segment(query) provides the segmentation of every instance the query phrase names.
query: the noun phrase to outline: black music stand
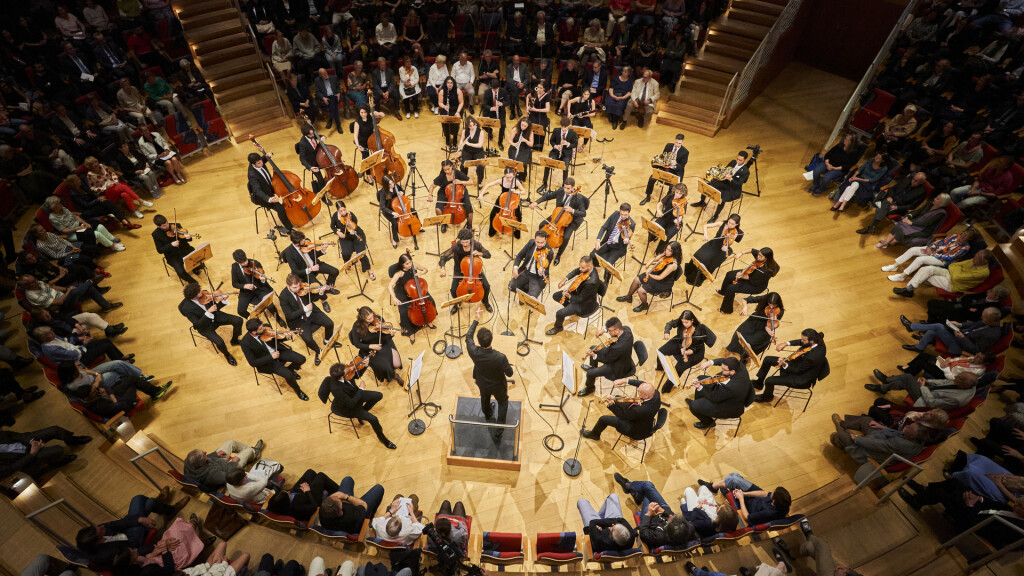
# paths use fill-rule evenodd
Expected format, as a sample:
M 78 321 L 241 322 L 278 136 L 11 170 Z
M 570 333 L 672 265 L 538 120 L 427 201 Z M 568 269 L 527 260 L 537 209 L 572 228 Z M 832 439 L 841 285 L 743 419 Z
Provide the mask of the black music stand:
M 532 313 L 537 312 L 541 318 L 546 315 L 546 310 L 543 304 L 533 297 L 520 290 L 516 291 L 519 302 L 527 306 L 528 310 L 528 316 L 525 328 L 521 327 L 523 335 L 523 340 L 517 343 L 516 352 L 518 356 L 525 357 L 530 353 L 530 343 L 541 345 L 541 342 L 531 339 L 529 335 L 530 322 L 532 318 Z
M 691 297 L 698 286 L 692 285 L 684 292 L 685 295 L 682 301 L 675 303 L 672 307 L 673 309 L 678 306 L 689 304 L 698 310 L 702 311 L 702 307 L 692 302 Z M 710 273 L 700 261 L 693 257 L 691 257 L 691 262 L 698 268 L 702 275 L 704 275 L 707 282 L 713 285 L 714 280 Z
M 352 294 L 346 298 L 351 299 L 361 296 L 366 297 L 371 303 L 374 300 L 366 294 L 364 290 L 369 281 L 363 281 L 361 277 L 360 267 L 356 265 L 361 258 L 367 253 L 367 249 L 351 255 L 353 256 L 341 266 L 340 272 L 347 272 L 354 268 L 356 272 L 356 285 L 359 289 L 358 293 Z
M 441 304 L 441 308 L 445 308 L 456 307 L 455 312 L 449 314 L 450 324 L 450 328 L 442 335 L 442 339 L 435 342 L 433 348 L 435 354 L 444 355 L 451 359 L 455 359 L 462 354 L 462 350 L 458 343 L 463 336 L 461 328 L 461 304 L 468 301 L 472 298 L 472 293 L 456 297 Z M 448 343 L 449 336 L 453 339 L 453 343 Z
M 701 206 L 694 223 L 698 225 L 706 208 L 707 208 L 710 202 L 714 202 L 721 205 L 721 192 L 716 188 L 703 179 L 697 178 L 697 190 L 705 200 Z M 684 223 L 690 229 L 690 233 L 683 239 L 684 244 L 691 236 L 699 233 L 695 227 Z

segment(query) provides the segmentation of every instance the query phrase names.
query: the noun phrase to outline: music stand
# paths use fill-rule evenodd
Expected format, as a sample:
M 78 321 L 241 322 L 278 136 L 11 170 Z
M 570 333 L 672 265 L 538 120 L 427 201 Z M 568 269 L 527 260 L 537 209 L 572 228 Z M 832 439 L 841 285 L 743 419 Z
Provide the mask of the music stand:
M 544 168 L 548 168 L 563 171 L 567 170 L 567 163 L 560 160 L 554 159 L 547 156 L 538 157 L 538 165 Z M 541 184 L 546 190 L 548 185 L 547 180 Z
M 451 116 L 439 115 L 437 117 L 439 122 L 442 127 L 442 132 L 443 132 L 445 124 L 450 124 L 461 125 L 462 121 L 461 117 L 457 116 Z M 452 150 L 446 145 L 443 149 L 445 153 L 445 158 L 446 160 L 450 159 L 451 154 Z
M 419 384 L 419 380 L 422 370 L 423 359 L 425 352 L 421 351 L 421 353 L 413 362 L 410 368 L 410 375 L 406 388 L 409 393 L 411 411 L 406 417 L 413 417 L 419 409 L 423 408 L 426 414 L 428 406 L 440 411 L 441 406 L 435 403 L 423 402 Z M 408 425 L 408 429 L 411 434 L 415 436 L 421 435 L 425 431 L 426 427 L 425 423 L 420 418 L 414 418 Z M 413 391 L 415 387 L 416 400 L 413 399 Z
M 202 265 L 202 270 L 207 278 L 211 291 L 216 289 L 213 284 L 207 269 L 204 265 L 205 261 L 209 260 L 213 257 L 212 250 L 209 242 L 205 242 L 183 258 L 183 264 L 185 269 L 194 273 Z
M 757 354 L 755 354 L 752 348 L 741 333 L 737 331 L 736 334 L 741 347 L 748 356 L 749 361 L 753 361 L 755 368 L 760 368 L 761 362 Z
M 456 343 L 448 344 L 447 339 L 450 335 L 457 342 L 462 338 L 461 327 L 461 308 L 457 308 L 454 314 L 450 314 L 450 328 L 442 335 L 442 339 L 435 342 L 434 347 L 435 353 L 444 355 L 451 359 L 455 359 L 461 355 L 462 351 L 461 347 Z M 440 308 L 450 308 L 461 304 L 468 301 L 472 298 L 472 293 L 456 297 L 441 304 Z M 438 346 L 443 343 L 444 345 L 442 352 L 438 352 Z M 458 329 L 453 322 L 453 317 L 457 317 Z
M 491 143 L 493 136 L 493 132 L 495 128 L 500 128 L 501 121 L 497 118 L 492 118 L 484 116 L 475 117 L 477 122 L 482 129 L 489 129 L 484 131 L 488 134 L 488 141 L 485 150 L 485 154 L 492 149 Z
M 711 201 L 717 204 L 721 204 L 721 192 L 705 180 L 697 177 L 697 191 L 709 202 L 704 202 L 701 206 L 697 216 L 694 222 L 699 223 L 704 212 Z M 687 224 L 686 226 L 690 229 L 690 233 L 684 238 L 683 243 L 693 235 L 698 233 L 694 227 Z
M 365 158 L 361 159 L 356 169 L 361 176 L 371 170 L 377 165 L 383 162 L 384 150 L 379 150 L 374 152 Z
M 595 130 L 589 127 L 577 126 L 571 125 L 569 128 L 576 134 L 580 142 L 585 139 L 588 141 L 588 153 L 590 152 L 589 148 L 592 143 L 592 141 L 595 137 Z M 578 164 L 573 164 L 573 166 L 582 165 L 582 163 Z M 580 150 L 577 147 L 577 152 Z
M 353 254 L 351 258 L 342 265 L 339 271 L 341 273 L 346 273 L 355 267 L 357 279 L 356 282 L 359 292 L 348 296 L 347 299 L 352 299 L 361 296 L 366 297 L 371 303 L 374 300 L 366 294 L 364 290 L 369 281 L 362 281 L 360 268 L 353 266 L 366 254 L 367 250 L 364 250 L 357 253 Z
M 500 222 L 505 226 L 512 228 L 520 232 L 525 233 L 529 233 L 529 227 L 523 223 L 514 219 L 505 217 L 499 217 Z M 508 267 L 509 263 L 513 262 L 515 253 L 515 236 L 513 231 L 512 236 L 512 244 L 510 249 L 511 251 L 502 250 L 509 258 L 508 262 L 503 267 L 503 271 Z
M 670 362 L 664 354 L 659 350 L 657 350 L 657 356 L 663 368 L 664 375 L 672 385 L 672 390 L 680 386 L 681 386 L 679 376 L 675 369 L 674 363 Z
M 431 226 L 435 226 L 435 232 L 437 244 L 437 252 L 435 253 L 427 252 L 426 254 L 440 257 L 440 225 L 449 225 L 453 216 L 449 213 L 445 213 L 440 215 L 430 216 L 423 218 L 421 222 L 421 229 Z
M 527 306 L 528 310 L 528 316 L 525 328 L 521 327 L 523 335 L 523 340 L 517 343 L 516 352 L 518 356 L 525 357 L 530 353 L 530 343 L 541 345 L 541 342 L 534 340 L 529 337 L 529 328 L 533 313 L 537 312 L 541 318 L 546 315 L 546 309 L 542 303 L 527 293 L 517 289 L 516 292 L 519 302 Z
M 688 304 L 699 310 L 703 308 L 692 302 L 691 297 L 697 286 L 690 284 L 690 288 L 685 291 L 685 295 L 683 300 L 677 303 L 672 306 L 673 309 L 678 306 Z M 691 257 L 691 262 L 705 277 L 706 281 L 713 284 L 714 281 L 712 275 L 702 263 L 694 257 Z
M 607 271 L 612 278 L 622 281 L 622 274 L 616 269 L 614 265 L 595 253 L 594 256 L 599 266 Z M 601 307 L 613 312 L 612 309 L 602 304 Z M 608 284 L 610 286 L 611 282 L 610 280 Z
M 665 230 L 653 220 L 645 216 L 641 216 L 641 227 L 649 232 L 648 241 L 646 245 L 642 259 L 637 259 L 634 254 L 631 258 L 639 264 L 638 271 L 638 275 L 646 261 L 646 257 L 652 242 L 651 236 L 662 242 L 667 241 L 667 236 Z
M 250 314 L 250 317 L 257 317 L 265 313 L 267 313 L 265 318 L 268 324 L 273 325 L 268 310 L 273 301 L 274 292 L 270 292 L 255 305 Z
M 659 204 L 663 199 L 666 192 L 673 186 L 680 182 L 680 177 L 674 173 L 664 170 L 652 166 L 652 171 L 651 178 L 657 182 L 665 184 L 666 186 L 662 188 L 662 193 L 659 198 Z
M 540 403 L 538 407 L 542 410 L 558 410 L 564 418 L 568 425 L 570 422 L 569 418 L 564 411 L 564 407 L 570 398 L 574 396 L 576 391 L 575 380 L 575 370 L 573 361 L 563 349 L 562 366 L 562 388 L 558 404 L 548 404 Z
M 468 168 L 481 167 L 486 168 L 489 164 L 490 159 L 485 157 L 481 159 L 470 160 L 463 163 L 463 168 L 468 172 Z M 480 198 L 478 193 L 476 198 L 478 202 L 478 207 L 480 204 Z M 480 182 L 481 186 L 484 178 L 482 177 Z
M 324 345 L 324 349 L 329 350 L 333 350 L 335 354 L 337 363 L 342 363 L 340 359 L 340 355 L 338 351 L 338 346 L 336 346 L 339 337 L 341 332 L 341 327 L 340 323 L 336 327 L 334 332 Z

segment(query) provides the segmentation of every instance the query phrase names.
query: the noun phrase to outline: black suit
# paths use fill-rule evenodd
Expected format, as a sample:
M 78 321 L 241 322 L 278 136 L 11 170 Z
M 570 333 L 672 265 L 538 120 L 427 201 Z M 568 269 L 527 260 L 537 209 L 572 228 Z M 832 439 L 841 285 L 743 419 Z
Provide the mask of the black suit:
M 655 391 L 653 397 L 640 403 L 614 402 L 607 405 L 612 414 L 600 417 L 591 432 L 592 437 L 599 437 L 605 428 L 611 426 L 622 434 L 634 439 L 639 440 L 650 437 L 654 431 L 655 419 L 661 406 L 660 392 Z M 630 384 L 637 385 L 641 384 L 640 380 L 633 380 Z
M 596 91 L 591 91 L 591 99 L 603 95 L 607 85 L 607 70 L 603 65 L 599 72 L 598 81 Z M 593 68 L 588 66 L 582 75 L 582 84 L 581 88 L 584 90 L 591 90 L 594 80 L 594 72 Z
M 282 251 L 282 258 L 289 266 L 291 272 L 300 276 L 308 282 L 312 282 L 319 274 L 326 275 L 325 285 L 334 286 L 340 272 L 338 269 L 321 261 L 326 252 L 317 251 L 315 262 L 313 259 L 312 253 L 306 254 L 319 268 L 318 272 L 309 271 L 310 266 L 303 254 L 295 245 L 291 244 Z
M 826 361 L 826 348 L 823 344 L 819 344 L 799 357 L 791 361 L 774 376 L 768 377 L 770 370 L 779 364 L 780 358 L 776 356 L 766 356 L 762 361 L 754 386 L 758 389 L 764 386 L 763 397 L 769 400 L 772 398 L 776 385 L 799 389 L 808 389 L 814 386 Z M 787 345 L 803 348 L 800 339 L 788 341 Z
M 384 103 L 383 96 L 386 93 L 390 95 L 390 101 L 395 108 L 397 114 L 399 110 L 398 105 L 400 98 L 398 84 L 395 79 L 394 72 L 389 68 L 384 71 L 384 83 L 382 84 L 381 73 L 379 69 L 372 70 L 368 73 L 371 79 L 371 87 L 374 98 L 378 108 Z
M 588 279 L 581 284 L 575 291 L 569 293 L 567 303 L 556 312 L 555 329 L 562 330 L 566 317 L 574 315 L 582 317 L 588 316 L 596 311 L 599 307 L 598 298 L 604 287 L 596 272 L 592 271 Z M 571 286 L 573 279 L 581 273 L 577 267 L 567 275 L 566 290 Z M 556 302 L 560 302 L 564 292 L 560 290 L 553 294 L 553 298 Z
M 347 262 L 353 254 L 367 250 L 366 235 L 362 228 L 358 226 L 358 218 L 350 212 L 350 216 L 356 225 L 356 229 L 354 234 L 347 231 L 346 226 L 340 219 L 338 212 L 335 212 L 331 219 L 330 226 L 336 236 L 339 231 L 345 234 L 344 238 L 337 237 L 343 261 Z M 360 265 L 363 272 L 368 272 L 371 268 L 368 252 L 360 260 Z
M 508 409 L 507 383 L 506 378 L 513 376 L 513 370 L 505 354 L 490 348 L 482 348 L 475 343 L 475 334 L 478 324 L 475 319 L 471 324 L 466 336 L 466 343 L 467 351 L 474 364 L 473 373 L 474 380 L 480 392 L 481 409 L 487 421 L 492 418 L 491 401 L 492 396 L 497 400 L 498 410 L 498 423 L 505 423 Z
M 334 331 L 334 323 L 314 302 L 325 298 L 315 293 L 311 293 L 300 297 L 286 287 L 279 293 L 279 299 L 281 306 L 281 310 L 290 329 L 302 329 L 301 338 L 318 357 L 321 350 L 313 335 L 317 329 L 323 326 L 325 341 Z M 307 304 L 312 306 L 312 310 L 307 315 L 304 308 Z
M 179 312 L 189 320 L 197 332 L 212 342 L 219 351 L 226 356 L 230 356 L 223 339 L 217 334 L 216 329 L 221 326 L 232 325 L 232 343 L 236 344 L 241 334 L 243 321 L 241 317 L 229 314 L 218 309 L 212 313 L 212 319 L 208 313 L 209 309 L 214 306 L 213 302 L 205 306 L 188 299 L 183 299 L 178 306 Z
M 563 142 L 563 129 L 559 127 L 551 131 L 550 142 L 552 149 L 549 153 L 549 157 L 555 160 L 561 160 L 565 165 L 562 182 L 563 184 L 568 176 L 569 168 L 574 156 L 574 152 L 578 143 L 578 136 L 571 128 L 567 127 L 564 129 L 565 133 L 564 139 L 567 145 L 559 151 L 556 147 Z M 550 172 L 550 168 L 545 168 L 542 182 L 544 186 L 547 186 Z
M 55 445 L 44 446 L 34 455 L 30 453 L 31 440 L 36 439 L 46 442 L 57 439 L 67 443 L 74 437 L 73 433 L 61 427 L 53 426 L 32 432 L 18 432 L 10 430 L 0 431 L 0 444 L 9 445 L 21 444 L 24 448 L 24 452 L 0 452 L 0 477 L 5 477 L 20 471 L 38 480 L 40 476 L 59 466 L 66 453 L 63 447 Z
M 231 282 L 233 287 L 239 291 L 238 300 L 238 315 L 244 318 L 249 318 L 249 305 L 254 303 L 258 304 L 266 296 L 273 293 L 269 283 L 258 279 L 245 273 L 240 264 L 234 263 L 231 269 Z M 276 317 L 279 323 L 283 324 L 275 304 L 271 302 L 267 309 Z M 249 263 L 258 269 L 263 265 L 259 261 L 250 258 Z M 243 288 L 247 284 L 251 284 L 255 287 L 251 291 Z
M 336 380 L 329 376 L 322 381 L 317 395 L 325 405 L 332 394 L 331 411 L 335 414 L 349 418 L 356 418 L 361 421 L 369 422 L 378 439 L 384 444 L 388 441 L 377 418 L 369 410 L 383 398 L 382 393 L 360 389 L 355 382 L 348 380 Z
M 296 372 L 306 360 L 303 355 L 292 350 L 284 344 L 284 340 L 277 339 L 266 343 L 250 334 L 246 334 L 242 339 L 240 344 L 244 355 L 248 363 L 260 373 L 280 375 L 297 394 L 302 392 L 297 382 Z M 279 354 L 277 359 L 273 358 L 270 348 L 276 348 Z
M 185 268 L 183 258 L 195 250 L 187 240 L 178 239 L 178 247 L 172 245 L 176 239 L 168 236 L 167 231 L 157 228 L 153 230 L 152 235 L 157 252 L 165 257 L 166 261 L 175 271 L 181 280 L 187 283 L 195 282 L 195 280 Z
M 269 199 L 275 197 L 275 194 L 272 183 L 272 174 L 265 164 L 262 169 L 258 169 L 251 164 L 248 169 L 248 187 L 251 201 L 255 204 L 266 208 L 275 212 L 282 226 L 289 230 L 294 227 L 288 217 L 284 206 L 280 203 L 271 203 Z
M 490 118 L 496 118 L 500 120 L 500 126 L 498 140 L 499 144 L 503 147 L 506 124 L 506 109 L 509 105 L 509 96 L 508 91 L 504 88 L 499 87 L 497 90 L 497 100 L 495 97 L 495 92 L 493 88 L 488 88 L 483 95 L 483 102 L 481 112 L 483 117 Z M 484 129 L 493 139 L 493 131 L 489 128 Z M 496 105 L 496 101 L 501 104 L 496 112 L 491 109 Z
M 736 373 L 726 383 L 712 383 L 697 391 L 692 402 L 688 401 L 690 411 L 702 423 L 708 425 L 714 425 L 714 418 L 735 418 L 741 416 L 748 405 L 754 401 L 754 390 L 746 368 L 741 364 Z M 716 365 L 721 365 L 724 359 L 717 359 L 712 362 Z
M 552 199 L 556 200 L 556 207 L 562 207 L 567 206 L 573 210 L 573 220 L 565 229 L 563 233 L 563 242 L 557 250 L 556 259 L 560 258 L 561 254 L 565 251 L 573 234 L 582 224 L 585 219 L 590 202 L 589 198 L 584 195 L 577 193 L 567 197 L 564 191 L 564 186 L 554 190 L 550 190 L 535 200 L 536 204 L 542 204 Z
M 521 290 L 535 298 L 540 295 L 546 285 L 545 277 L 548 273 L 548 269 L 542 269 L 535 261 L 536 242 L 531 238 L 516 255 L 513 265 L 518 272 L 518 276 L 509 282 L 509 291 Z M 551 247 L 546 245 L 543 250 L 547 252 L 548 268 L 549 268 L 554 255 Z M 542 270 L 544 271 L 544 276 L 540 275 Z M 530 270 L 535 269 L 536 273 Z
M 596 352 L 594 359 L 589 362 L 592 368 L 586 371 L 586 381 L 585 386 L 588 392 L 592 392 L 595 387 L 595 382 L 598 377 L 604 377 L 609 380 L 613 380 L 627 376 L 635 371 L 635 367 L 632 357 L 634 338 L 631 328 L 623 326 L 623 331 L 615 342 Z
M 725 204 L 739 199 L 742 194 L 742 188 L 749 177 L 750 160 L 748 160 L 736 171 L 731 180 L 722 180 L 712 183 L 714 187 L 721 192 L 721 201 L 712 216 L 710 221 L 716 221 L 721 211 Z M 737 161 L 731 160 L 726 167 L 731 170 L 735 167 Z
M 620 219 L 619 213 L 616 211 L 609 216 L 599 230 L 596 237 L 598 243 L 601 244 L 600 248 L 591 252 L 592 257 L 595 255 L 599 256 L 604 260 L 613 265 L 626 254 L 629 244 L 620 231 L 614 242 L 608 241 L 612 233 L 616 228 Z M 630 232 L 630 238 L 632 238 L 632 232 L 635 231 L 636 225 L 635 221 L 630 216 L 628 219 L 628 225 Z M 603 279 L 606 284 L 610 280 L 610 272 L 605 271 Z
M 311 142 L 309 138 L 304 136 L 296 145 L 301 164 L 310 172 L 314 181 L 313 191 L 318 194 L 324 183 L 323 172 L 319 169 L 316 158 L 319 142 Z M 313 168 L 317 168 L 316 172 L 312 171 Z
M 681 181 L 684 176 L 685 166 L 688 161 L 689 150 L 685 147 L 680 145 L 675 155 L 675 160 L 676 164 L 674 168 L 658 168 L 671 173 L 677 175 Z M 651 197 L 656 182 L 653 177 L 649 177 L 645 193 L 645 198 L 648 199 Z M 663 153 L 671 153 L 675 147 L 675 142 L 664 145 Z

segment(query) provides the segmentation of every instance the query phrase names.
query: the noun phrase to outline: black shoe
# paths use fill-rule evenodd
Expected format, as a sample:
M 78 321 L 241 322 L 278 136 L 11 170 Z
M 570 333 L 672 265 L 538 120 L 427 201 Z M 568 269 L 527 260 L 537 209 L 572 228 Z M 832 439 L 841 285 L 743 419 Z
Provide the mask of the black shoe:
M 915 352 L 921 352 L 921 350 L 920 350 L 913 345 L 905 344 L 907 345 L 901 345 L 904 350 Z
M 593 440 L 600 440 L 600 435 L 595 434 L 590 430 L 584 430 L 580 433 L 582 437 Z
M 335 288 L 330 289 L 325 292 L 330 295 L 340 295 L 340 291 Z M 326 301 L 325 304 L 326 306 Z
M 492 438 L 495 443 L 500 443 L 503 436 L 504 430 L 505 429 L 496 429 L 492 434 Z
M 685 398 L 684 400 L 688 407 L 692 407 L 693 401 L 694 401 L 693 398 Z
M 64 443 L 68 445 L 73 446 L 83 445 L 90 442 L 93 438 L 87 435 L 75 435 Z
M 763 380 L 758 379 L 753 381 L 752 385 L 755 390 L 761 390 L 764 388 L 764 384 Z
M 129 363 L 134 364 L 135 362 L 135 355 L 133 352 L 122 357 L 121 360 L 125 361 Z
M 714 424 L 706 424 L 702 422 L 698 421 L 699 422 L 694 423 L 694 427 L 698 429 L 703 430 L 713 427 L 714 427 Z
M 622 121 L 619 125 L 619 129 L 622 130 L 624 130 L 626 126 L 626 122 L 624 121 Z
M 792 572 L 792 566 L 788 562 L 785 557 L 782 551 L 776 548 L 772 548 L 772 553 L 777 562 L 783 564 L 785 568 L 784 573 L 788 574 Z
M 331 308 L 328 302 L 325 301 L 321 304 L 323 304 L 323 308 L 326 313 L 330 313 L 331 312 Z
M 108 293 L 111 289 L 111 287 L 109 286 L 105 286 L 101 287 L 96 288 L 101 293 L 99 294 L 104 294 Z
M 691 207 L 702 207 L 707 205 L 706 201 L 702 200 L 690 204 Z
M 912 333 L 914 334 L 911 334 L 912 339 L 919 340 L 922 338 L 922 334 L 916 333 Z
M 781 551 L 788 556 L 791 556 L 788 545 L 779 537 L 777 536 L 772 539 L 773 544 Z
M 17 357 L 11 364 L 11 368 L 16 371 L 28 366 L 32 364 L 35 359 L 31 357 Z
M 226 353 L 225 357 L 229 365 L 233 366 L 237 366 L 237 360 L 231 355 Z
M 637 119 L 637 123 L 638 127 L 643 127 L 643 119 L 642 117 Z
M 909 287 L 901 288 L 898 287 L 893 289 L 893 293 L 906 298 L 910 298 L 914 296 L 914 289 Z
M 551 328 L 544 333 L 549 336 L 553 336 L 559 333 L 564 330 L 561 328 Z
M 616 297 L 615 301 L 620 302 L 628 302 L 632 300 L 632 297 L 628 295 L 624 295 L 622 296 Z
M 107 307 L 101 309 L 103 312 L 107 312 L 115 310 L 120 308 L 125 305 L 121 302 L 110 302 Z
M 771 403 L 774 399 L 773 395 L 770 396 L 765 394 L 760 394 L 755 396 L 755 402 L 762 403 Z
M 909 333 L 914 331 L 911 327 L 912 324 L 910 320 L 905 317 L 905 315 L 901 315 L 900 317 L 900 321 Z
M 297 394 L 298 398 L 303 401 L 308 401 L 309 397 L 301 390 L 297 392 Z
M 888 377 L 884 373 L 877 369 L 873 369 L 873 374 L 879 382 L 883 384 L 887 383 Z
M 280 559 L 278 559 L 275 564 L 274 568 L 275 570 L 274 574 L 281 574 L 284 568 L 284 561 Z
M 597 389 L 593 387 L 585 387 L 577 393 L 577 396 L 582 397 L 584 397 L 594 393 Z
M 488 313 L 492 313 L 493 309 L 491 305 L 488 301 L 485 300 L 483 304 L 483 305 L 485 309 Z
M 448 228 L 448 225 L 446 224 L 442 224 L 441 227 L 441 233 L 446 233 Z
M 314 366 L 318 366 L 321 364 L 321 360 L 318 354 L 317 353 L 314 357 Z
M 31 392 L 29 396 L 24 401 L 25 404 L 31 403 L 37 400 L 42 397 L 46 392 L 38 389 L 37 391 Z
M 238 346 L 240 342 L 240 339 L 237 337 L 235 337 L 230 340 L 230 344 L 233 346 Z
M 691 576 L 693 576 L 697 568 L 697 566 L 691 561 L 687 561 L 685 565 L 685 569 L 687 573 Z
M 258 461 L 261 457 L 262 451 L 265 447 L 265 443 L 262 439 L 258 439 L 258 441 L 252 446 L 254 453 L 254 460 Z
M 560 263 L 560 256 L 556 256 L 556 257 L 553 263 L 554 266 L 558 266 Z
M 864 235 L 868 234 L 872 234 L 876 231 L 875 230 L 874 226 L 869 226 L 856 230 L 856 233 Z
M 715 492 L 715 490 L 713 487 L 713 483 L 711 482 L 706 481 L 702 479 L 698 479 L 697 482 L 699 486 L 703 486 L 709 489 L 710 491 Z
M 397 447 L 394 443 L 389 440 L 386 440 L 381 443 L 389 450 L 393 450 L 397 449 Z
M 639 205 L 643 206 L 644 205 L 648 202 L 649 202 L 651 198 L 649 196 L 645 196 L 639 203 Z
M 910 491 L 902 487 L 898 489 L 898 493 L 903 500 L 912 508 L 919 511 L 922 506 L 915 495 L 911 494 Z
M 884 392 L 881 385 L 873 384 L 864 384 L 864 388 L 868 390 L 876 393 L 883 394 Z
M 618 483 L 622 488 L 624 492 L 630 493 L 629 486 L 630 481 L 620 474 L 616 472 L 613 476 L 614 481 Z
M 642 303 L 632 309 L 633 312 L 643 312 L 649 309 L 650 304 L 648 303 Z

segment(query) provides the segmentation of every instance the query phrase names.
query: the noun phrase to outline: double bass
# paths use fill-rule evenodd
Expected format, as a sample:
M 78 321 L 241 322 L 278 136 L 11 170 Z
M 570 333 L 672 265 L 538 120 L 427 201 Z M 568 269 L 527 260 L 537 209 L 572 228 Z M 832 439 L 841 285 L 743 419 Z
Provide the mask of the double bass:
M 417 276 L 415 263 L 412 267 L 413 278 L 407 281 L 404 286 L 406 294 L 410 298 L 408 314 L 409 320 L 415 325 L 420 327 L 432 324 L 437 314 L 435 304 L 430 297 L 426 280 Z M 412 260 L 410 249 L 406 249 L 406 255 Z
M 328 192 L 333 198 L 341 199 L 354 192 L 359 183 L 359 178 L 355 169 L 344 162 L 342 153 L 338 147 L 327 143 L 313 128 L 314 138 L 321 144 L 316 149 L 316 158 L 317 166 L 323 171 L 325 180 L 330 183 Z M 303 113 L 302 117 L 309 126 L 315 126 Z
M 272 159 L 266 157 L 266 161 L 273 170 L 272 183 L 275 195 L 282 198 L 282 204 L 285 208 L 288 218 L 294 226 L 302 226 L 313 220 L 319 213 L 321 209 L 321 204 L 313 201 L 316 195 L 310 190 L 303 187 L 300 177 L 289 171 L 283 171 L 276 166 Z M 249 138 L 262 156 L 267 157 L 267 153 L 264 149 L 256 140 L 254 135 L 250 133 Z
M 463 202 L 467 192 L 465 186 L 461 184 L 450 183 L 446 186 L 445 191 L 447 202 L 442 210 L 442 214 L 451 214 L 451 225 L 457 225 L 466 221 L 467 216 Z
M 492 222 L 493 227 L 498 233 L 505 234 L 515 232 L 514 228 L 504 225 L 501 219 L 516 220 L 515 211 L 519 208 L 520 202 L 520 195 L 513 189 L 517 181 L 513 178 L 513 186 L 500 194 L 497 204 L 499 211 L 495 216 Z
M 476 256 L 471 243 L 470 255 L 463 258 L 460 264 L 461 278 L 456 289 L 456 296 L 463 296 L 467 294 L 473 294 L 469 302 L 474 303 L 482 301 L 484 296 L 484 290 L 481 278 L 482 272 L 482 259 Z
M 398 181 L 404 180 L 406 173 L 406 165 L 404 159 L 395 150 L 395 137 L 393 133 L 379 128 L 374 112 L 374 103 L 372 94 L 369 95 L 370 117 L 373 128 L 373 138 L 369 139 L 366 147 L 372 152 L 383 150 L 383 161 L 372 168 L 371 172 L 376 182 L 381 183 L 385 174 L 390 174 Z

